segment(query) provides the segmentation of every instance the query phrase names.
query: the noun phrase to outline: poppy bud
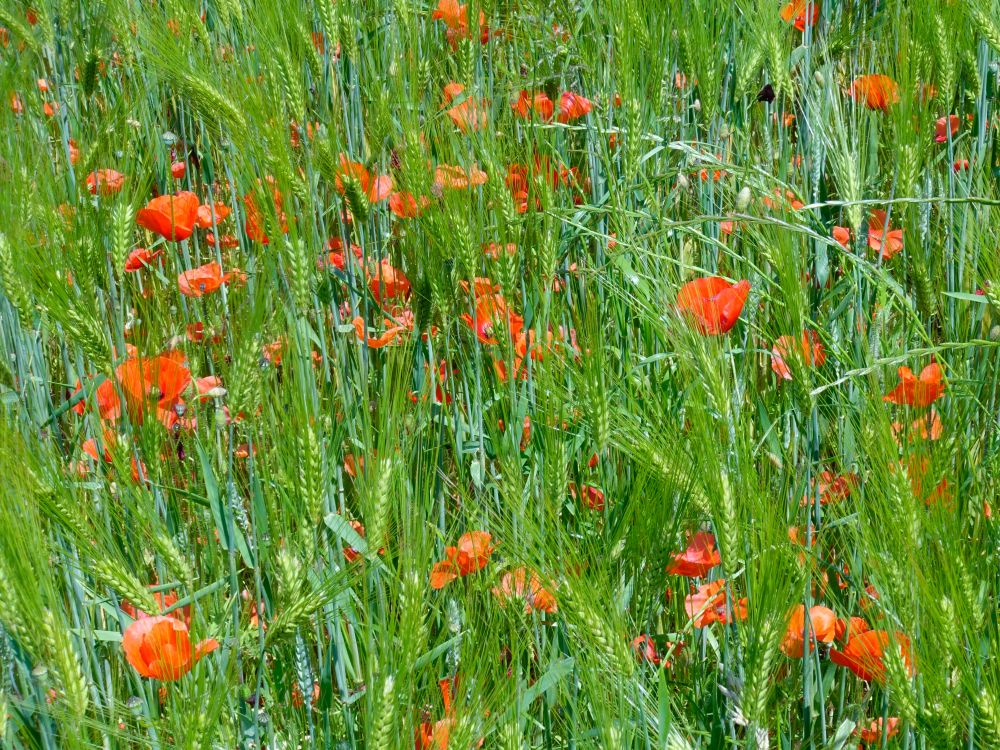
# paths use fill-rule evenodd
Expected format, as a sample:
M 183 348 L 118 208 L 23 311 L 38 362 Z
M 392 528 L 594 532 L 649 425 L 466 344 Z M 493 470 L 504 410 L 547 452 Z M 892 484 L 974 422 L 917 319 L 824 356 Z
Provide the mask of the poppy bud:
M 684 173 L 680 172 L 677 178 L 677 187 L 681 190 L 685 190 L 689 188 L 690 182 L 688 178 Z
M 741 212 L 745 211 L 749 206 L 752 195 L 749 186 L 744 186 L 737 195 L 736 200 L 736 209 Z

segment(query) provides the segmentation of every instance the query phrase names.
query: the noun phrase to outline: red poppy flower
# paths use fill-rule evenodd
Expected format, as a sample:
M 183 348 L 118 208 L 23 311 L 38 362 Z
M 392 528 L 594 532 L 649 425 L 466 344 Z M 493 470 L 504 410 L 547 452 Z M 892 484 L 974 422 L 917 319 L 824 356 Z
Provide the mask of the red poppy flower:
M 860 76 L 853 81 L 847 93 L 856 101 L 865 104 L 869 109 L 882 111 L 886 111 L 892 106 L 899 102 L 898 84 L 888 76 L 880 74 Z
M 935 142 L 940 143 L 948 142 L 949 134 L 952 139 L 957 135 L 961 121 L 958 115 L 949 115 L 951 116 L 941 118 L 937 120 L 935 128 Z
M 841 245 L 845 250 L 849 248 L 849 244 L 851 240 L 851 233 L 849 228 L 841 226 L 834 226 L 832 232 L 833 239 Z
M 179 599 L 175 593 L 152 592 L 152 596 L 157 606 L 157 612 L 159 613 L 177 603 Z M 121 609 L 130 617 L 135 620 L 145 619 L 154 616 L 139 609 L 130 602 L 122 600 L 121 605 Z M 190 606 L 186 606 L 175 610 L 167 616 L 175 618 L 188 625 L 190 624 Z
M 86 185 L 90 193 L 95 195 L 99 194 L 105 196 L 116 194 L 122 189 L 125 179 L 124 175 L 112 169 L 99 169 L 90 173 L 86 179 Z
M 354 562 L 361 554 L 360 552 L 352 547 L 345 546 L 343 549 L 344 558 L 349 562 Z M 353 520 L 349 522 L 351 527 L 360 537 L 365 538 L 365 528 L 358 520 Z
M 211 262 L 202 266 L 181 273 L 178 277 L 178 287 L 180 292 L 186 296 L 197 298 L 215 291 L 230 279 L 230 273 L 223 274 L 221 265 L 217 262 Z
M 792 358 L 795 363 L 800 362 L 808 367 L 819 367 L 825 362 L 826 358 L 825 350 L 815 331 L 807 330 L 799 337 L 785 336 L 779 337 L 772 349 L 771 369 L 783 380 L 792 380 L 792 373 L 784 358 Z
M 149 201 L 145 207 L 139 211 L 136 217 L 136 224 L 163 237 L 168 240 L 179 241 L 187 239 L 193 232 L 200 202 L 194 193 L 184 191 L 173 195 L 160 196 Z
M 153 260 L 162 254 L 162 250 L 151 251 L 145 248 L 137 248 L 130 253 L 124 265 L 125 272 L 135 272 L 151 265 Z
M 780 15 L 783 21 L 787 23 L 794 21 L 795 28 L 800 31 L 804 31 L 807 25 L 813 25 L 818 21 L 819 17 L 820 9 L 818 0 L 791 0 L 781 11 Z
M 420 215 L 425 208 L 430 205 L 430 200 L 425 196 L 420 196 L 419 201 L 412 193 L 394 192 L 389 195 L 389 207 L 391 212 L 396 216 L 404 219 L 415 218 Z
M 517 101 L 511 105 L 515 113 L 519 118 L 526 119 L 530 119 L 533 111 L 542 120 L 546 121 L 551 119 L 554 111 L 554 105 L 550 98 L 543 92 L 537 92 L 530 94 L 526 90 L 522 90 Z
M 458 41 L 468 37 L 470 33 L 468 18 L 468 5 L 460 4 L 455 0 L 441 0 L 431 15 L 432 20 L 442 20 L 448 28 L 447 37 L 452 48 L 456 48 Z M 489 37 L 489 30 L 486 25 L 484 13 L 480 10 L 478 23 L 481 42 L 485 44 Z
M 431 588 L 440 589 L 459 576 L 465 576 L 482 569 L 488 563 L 493 550 L 491 533 L 481 531 L 473 531 L 462 535 L 459 539 L 456 547 L 446 547 L 445 552 L 446 560 L 434 564 L 431 575 Z
M 734 603 L 730 601 L 725 590 L 725 580 L 721 579 L 702 586 L 685 598 L 685 610 L 688 616 L 693 622 L 694 627 L 701 628 L 716 622 L 725 624 L 731 621 L 744 620 L 747 616 L 747 599 L 743 598 Z
M 701 531 L 692 536 L 685 551 L 674 555 L 673 560 L 667 568 L 669 574 L 695 578 L 706 576 L 711 569 L 722 562 L 721 560 L 714 535 L 708 532 Z
M 848 668 L 861 679 L 867 682 L 875 681 L 884 684 L 886 672 L 885 658 L 889 648 L 899 649 L 907 672 L 912 676 L 913 670 L 909 637 L 899 632 L 891 633 L 879 630 L 873 630 L 854 635 L 849 639 L 842 650 L 832 649 L 830 653 L 831 662 Z
M 870 248 L 880 252 L 882 258 L 887 261 L 904 249 L 903 229 L 890 230 L 886 226 L 886 212 L 882 210 L 873 210 L 869 218 L 869 225 L 868 242 Z
M 196 215 L 196 223 L 199 228 L 204 229 L 211 229 L 213 226 L 213 215 L 215 225 L 220 223 L 229 216 L 231 210 L 225 203 L 217 202 L 212 205 L 204 204 L 199 206 Z
M 186 172 L 186 163 L 182 160 L 172 162 L 171 167 L 171 174 L 175 179 L 179 179 L 183 178 Z
M 525 614 L 533 610 L 548 613 L 554 613 L 557 609 L 555 597 L 542 586 L 539 576 L 535 572 L 520 567 L 513 570 L 505 572 L 501 579 L 499 586 L 492 589 L 492 593 L 504 604 L 509 601 L 516 600 L 523 602 Z
M 464 133 L 477 131 L 485 127 L 488 120 L 488 116 L 485 102 L 478 102 L 468 97 L 460 103 L 450 108 L 445 112 L 459 130 Z
M 583 117 L 591 111 L 592 107 L 592 103 L 586 98 L 581 95 L 568 91 L 562 93 L 560 99 L 559 114 L 557 118 L 558 122 L 563 123 L 568 123 Z
M 391 177 L 386 175 L 373 175 L 360 163 L 351 161 L 345 154 L 339 154 L 340 167 L 339 172 L 335 178 L 335 189 L 339 194 L 344 195 L 346 190 L 345 184 L 342 178 L 352 178 L 357 180 L 362 191 L 373 204 L 388 198 L 392 190 L 393 182 Z
M 899 383 L 890 393 L 884 396 L 884 401 L 900 405 L 907 405 L 920 408 L 928 406 L 944 394 L 945 387 L 942 381 L 942 372 L 940 367 L 935 361 L 923 368 L 918 378 L 908 367 L 903 366 L 898 369 Z
M 205 639 L 192 648 L 187 625 L 174 617 L 156 616 L 136 620 L 123 632 L 122 643 L 126 658 L 141 676 L 164 681 L 177 680 L 191 670 L 195 663 L 205 655 L 218 647 L 218 642 L 213 639 Z
M 681 287 L 677 300 L 678 308 L 691 318 L 700 332 L 706 335 L 719 335 L 729 331 L 739 318 L 750 289 L 749 281 L 743 280 L 734 285 L 720 277 L 704 277 L 690 281 Z
M 889 717 L 887 721 L 883 724 L 883 718 L 879 717 L 878 719 L 873 721 L 866 727 L 860 727 L 855 731 L 863 743 L 873 745 L 882 742 L 883 736 L 888 739 L 898 734 L 900 718 L 896 717 Z
M 581 500 L 586 506 L 590 510 L 599 512 L 605 510 L 605 494 L 598 488 L 588 484 L 584 484 L 580 489 L 580 494 Z M 570 488 L 571 493 L 576 497 L 576 485 L 571 483 Z
M 632 640 L 631 647 L 638 661 L 643 661 L 648 662 L 656 666 L 660 666 L 660 658 L 656 650 L 655 644 L 652 638 L 645 634 L 641 634 Z
M 376 300 L 382 301 L 390 299 L 409 297 L 411 286 L 409 281 L 402 271 L 394 267 L 388 259 L 382 259 L 376 268 L 375 272 L 369 275 L 369 289 Z
M 848 620 L 838 619 L 835 625 L 835 632 L 836 640 L 840 641 L 844 641 L 853 637 L 861 633 L 867 632 L 870 628 L 865 620 L 859 617 L 850 617 Z
M 817 605 L 809 608 L 809 623 L 810 651 L 814 650 L 815 642 L 830 643 L 834 641 L 836 633 L 836 614 L 827 607 Z M 781 646 L 782 651 L 791 658 L 802 658 L 804 651 L 805 607 L 799 603 L 791 612 L 787 626 L 786 633 Z
M 346 259 L 343 251 L 343 240 L 339 237 L 334 237 L 328 241 L 327 246 L 330 251 L 328 255 L 327 262 L 342 273 L 346 267 Z M 362 259 L 363 253 L 361 247 L 352 243 L 350 247 L 351 251 L 358 260 Z
M 478 295 L 476 299 L 475 310 L 475 318 L 466 313 L 460 316 L 461 320 L 475 331 L 477 337 L 482 344 L 493 345 L 499 343 L 494 334 L 497 326 L 506 322 L 512 338 L 516 338 L 523 328 L 523 319 L 516 313 L 510 310 L 503 296 L 499 293 Z

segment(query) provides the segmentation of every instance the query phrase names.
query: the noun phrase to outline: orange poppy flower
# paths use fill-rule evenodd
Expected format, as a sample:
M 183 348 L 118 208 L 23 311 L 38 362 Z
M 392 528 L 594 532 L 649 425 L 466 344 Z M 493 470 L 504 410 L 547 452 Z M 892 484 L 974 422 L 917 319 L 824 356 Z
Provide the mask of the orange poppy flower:
M 221 265 L 215 261 L 184 272 L 177 276 L 179 290 L 183 295 L 196 298 L 214 292 L 230 279 L 230 274 L 223 274 Z
M 834 612 L 826 607 L 817 605 L 809 608 L 809 624 L 810 652 L 814 649 L 816 642 L 831 643 L 835 640 L 837 619 Z M 805 605 L 799 604 L 791 612 L 787 626 L 786 633 L 781 646 L 782 651 L 791 658 L 802 658 L 804 651 Z
M 464 92 L 465 88 L 463 84 L 452 81 L 445 85 L 443 89 L 443 106 L 447 106 Z
M 685 598 L 685 610 L 688 616 L 693 622 L 694 627 L 701 628 L 716 622 L 725 624 L 732 621 L 743 620 L 747 618 L 747 599 L 743 598 L 734 603 L 730 601 L 725 590 L 725 580 L 721 579 L 698 587 L 695 591 Z
M 388 198 L 392 190 L 393 184 L 392 177 L 385 175 L 373 175 L 360 163 L 351 161 L 344 153 L 339 155 L 340 169 L 335 178 L 335 189 L 340 195 L 345 195 L 346 187 L 342 178 L 352 178 L 357 180 L 363 192 L 371 203 L 377 203 Z
M 787 23 L 794 21 L 794 27 L 798 30 L 803 32 L 808 25 L 813 25 L 818 21 L 820 10 L 818 0 L 791 0 L 781 11 L 780 15 L 783 21 Z
M 460 4 L 455 0 L 441 0 L 431 15 L 432 20 L 442 20 L 448 28 L 447 37 L 451 46 L 456 48 L 458 40 L 469 37 L 468 6 L 465 4 Z M 481 42 L 487 43 L 489 35 L 489 31 L 485 23 L 485 14 L 480 10 L 479 17 L 479 26 Z
M 229 216 L 231 210 L 226 204 L 219 202 L 215 202 L 214 205 L 203 204 L 198 207 L 196 218 L 196 223 L 199 228 L 204 229 L 211 229 L 213 226 L 213 215 L 216 226 Z
M 889 739 L 898 734 L 900 718 L 896 717 L 889 717 L 887 721 L 883 724 L 883 718 L 879 717 L 878 719 L 873 721 L 866 727 L 859 727 L 856 732 L 862 742 L 871 745 L 881 743 L 884 735 L 885 739 Z
M 442 164 L 435 168 L 433 184 L 438 190 L 448 189 L 460 190 L 485 184 L 488 179 L 487 173 L 481 170 L 474 164 L 468 169 L 458 166 Z
M 86 185 L 89 192 L 94 195 L 110 196 L 117 193 L 122 189 L 125 179 L 124 175 L 112 169 L 99 169 L 90 173 L 86 179 Z
M 420 215 L 425 208 L 430 205 L 430 200 L 425 196 L 420 196 L 418 200 L 412 193 L 394 192 L 389 195 L 389 207 L 391 212 L 396 216 L 404 219 L 415 218 Z
M 722 277 L 703 277 L 688 282 L 681 287 L 677 300 L 677 307 L 690 317 L 700 332 L 706 335 L 719 335 L 729 331 L 739 318 L 750 289 L 749 281 L 745 280 L 732 284 Z
M 802 201 L 798 200 L 793 191 L 787 189 L 783 194 L 780 188 L 776 188 L 772 191 L 776 198 L 774 200 L 769 196 L 764 196 L 762 200 L 766 207 L 770 209 L 784 209 L 789 207 L 793 210 L 800 210 L 805 205 Z
M 848 91 L 849 96 L 873 110 L 886 111 L 892 106 L 899 102 L 898 84 L 888 76 L 880 74 L 861 75 L 853 81 Z
M 940 143 L 948 142 L 949 134 L 952 139 L 957 135 L 961 121 L 958 115 L 949 115 L 951 116 L 941 118 L 936 121 L 935 130 L 935 142 Z
M 948 483 L 946 477 L 942 477 L 931 490 L 930 485 L 933 481 L 933 477 L 927 477 L 932 467 L 929 458 L 920 456 L 910 456 L 899 463 L 906 471 L 914 497 L 924 501 L 925 505 L 929 507 L 939 502 L 943 502 L 949 499 Z
M 151 265 L 153 260 L 162 254 L 162 250 L 151 251 L 146 248 L 137 248 L 130 253 L 124 265 L 125 272 L 135 272 Z
M 164 195 L 153 199 L 136 215 L 136 224 L 169 240 L 178 241 L 187 239 L 193 232 L 197 218 L 200 201 L 194 193 L 183 191 L 173 195 Z
M 938 399 L 944 394 L 945 386 L 942 382 L 942 370 L 935 361 L 923 368 L 918 378 L 908 367 L 903 366 L 898 369 L 899 383 L 890 393 L 884 396 L 883 401 L 891 403 L 921 408 L 926 407 Z
M 819 367 L 825 362 L 826 358 L 825 350 L 815 331 L 807 330 L 797 339 L 786 335 L 779 338 L 772 349 L 771 369 L 783 380 L 792 380 L 792 373 L 784 358 L 788 357 L 809 367 Z
M 10 98 L 10 107 L 11 111 L 15 114 L 23 114 L 24 109 L 23 104 L 19 96 L 15 93 L 11 93 Z
M 206 240 L 207 244 L 214 247 L 217 245 L 222 248 L 231 248 L 238 247 L 239 241 L 237 237 L 229 234 L 224 234 L 217 238 L 213 233 L 210 232 L 206 234 Z
M 543 612 L 552 613 L 558 610 L 554 596 L 543 587 L 537 573 L 522 567 L 503 573 L 499 586 L 492 589 L 492 593 L 504 604 L 509 601 L 518 600 L 524 602 L 524 612 L 529 613 L 533 610 Z
M 480 570 L 487 564 L 495 547 L 491 545 L 492 537 L 487 531 L 474 531 L 463 534 L 459 539 L 456 547 L 446 547 L 445 552 L 446 560 L 436 563 L 433 567 L 431 575 L 431 587 L 439 590 L 459 576 L 465 576 Z
M 464 4 L 459 4 L 457 0 L 441 0 L 431 16 L 432 20 L 442 20 L 449 28 L 459 29 L 467 27 L 468 23 L 467 15 L 468 13 L 468 7 Z
M 343 240 L 339 237 L 334 237 L 328 241 L 327 246 L 330 251 L 327 258 L 327 263 L 331 266 L 342 272 L 346 269 L 346 258 L 343 252 Z M 352 243 L 350 247 L 351 251 L 358 260 L 362 258 L 363 252 L 360 246 Z M 322 266 L 322 260 L 318 264 Z
M 605 496 L 602 490 L 589 484 L 585 484 L 580 487 L 579 494 L 582 503 L 590 510 L 598 512 L 605 510 Z M 570 483 L 569 487 L 570 493 L 575 499 L 578 496 L 576 483 Z M 516 368 L 519 367 L 519 363 L 515 362 Z
M 692 536 L 685 551 L 674 555 L 673 560 L 666 569 L 669 574 L 695 578 L 706 576 L 711 569 L 722 562 L 721 560 L 714 535 L 708 532 L 700 531 Z
M 486 257 L 492 260 L 498 260 L 504 254 L 509 256 L 513 256 L 517 254 L 517 245 L 514 243 L 508 243 L 505 245 L 500 245 L 499 243 L 491 242 L 483 245 L 483 252 Z
M 265 230 L 265 220 L 259 208 L 253 195 L 248 193 L 243 198 L 245 209 L 245 234 L 251 240 L 265 245 L 269 244 L 269 238 Z M 281 194 L 275 189 L 273 193 L 273 200 L 276 218 L 282 233 L 288 233 L 288 228 L 286 216 L 282 208 L 283 202 Z
M 459 130 L 464 133 L 479 131 L 487 125 L 488 115 L 485 101 L 478 102 L 468 97 L 460 103 L 449 108 L 446 112 L 448 116 Z
M 813 483 L 819 494 L 821 506 L 840 502 L 848 498 L 858 483 L 858 476 L 853 473 L 838 475 L 828 470 L 823 470 L 818 474 Z M 810 505 L 813 501 L 813 493 L 808 493 L 802 498 L 801 506 Z
M 213 639 L 205 639 L 192 648 L 187 625 L 174 617 L 156 616 L 136 620 L 123 632 L 122 643 L 126 658 L 141 676 L 164 681 L 175 681 L 190 671 L 196 662 L 220 645 Z
M 513 339 L 516 338 L 523 328 L 523 319 L 516 313 L 510 310 L 503 296 L 498 293 L 477 295 L 475 307 L 475 319 L 467 313 L 461 315 L 460 319 L 473 330 L 481 343 L 493 346 L 499 342 L 495 337 L 495 328 L 505 321 Z
M 551 120 L 554 110 L 554 105 L 550 98 L 543 92 L 537 92 L 530 94 L 526 90 L 522 90 L 517 101 L 511 105 L 515 113 L 520 118 L 529 120 L 533 111 L 542 120 Z
M 893 422 L 891 428 L 894 436 L 898 440 L 903 433 L 907 434 L 911 442 L 918 440 L 935 441 L 941 438 L 944 428 L 939 414 L 932 407 L 926 416 L 922 416 L 912 421 L 908 427 L 899 422 Z
M 559 114 L 556 121 L 565 124 L 576 120 L 583 117 L 591 111 L 592 107 L 592 103 L 586 98 L 581 95 L 568 91 L 562 93 L 560 99 Z
M 845 249 L 849 249 L 849 244 L 851 240 L 851 233 L 849 228 L 841 226 L 834 226 L 832 230 L 832 237 L 837 242 Z
M 868 243 L 870 248 L 879 252 L 884 260 L 888 260 L 903 250 L 904 245 L 902 228 L 894 230 L 886 228 L 886 212 L 882 210 L 874 210 L 869 219 Z
M 886 674 L 885 657 L 889 648 L 899 648 L 907 671 L 912 676 L 913 672 L 912 659 L 909 638 L 900 632 L 893 633 L 879 630 L 871 630 L 851 636 L 842 650 L 832 649 L 830 653 L 831 662 L 848 668 L 861 679 L 867 682 L 874 682 L 884 683 Z
M 861 633 L 867 632 L 870 628 L 866 621 L 859 617 L 850 617 L 848 620 L 838 619 L 835 625 L 835 632 L 836 640 L 843 641 Z
M 352 322 L 358 339 L 366 343 L 370 348 L 377 349 L 382 348 L 395 341 L 400 334 L 408 330 L 406 326 L 399 325 L 390 319 L 386 318 L 385 323 L 386 329 L 384 333 L 376 337 L 369 337 L 367 334 L 367 328 L 363 317 L 357 315 Z
M 402 271 L 394 267 L 388 259 L 382 259 L 373 273 L 369 274 L 369 289 L 376 300 L 381 301 L 392 299 L 409 297 L 411 286 L 409 281 Z

